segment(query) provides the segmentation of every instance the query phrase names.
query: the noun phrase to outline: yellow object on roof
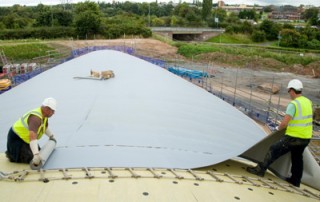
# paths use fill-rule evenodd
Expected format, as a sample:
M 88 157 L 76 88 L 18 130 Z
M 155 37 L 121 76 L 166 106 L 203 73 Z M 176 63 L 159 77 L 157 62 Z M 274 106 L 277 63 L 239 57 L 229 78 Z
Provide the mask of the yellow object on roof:
M 11 81 L 8 79 L 0 79 L 0 90 L 4 90 L 10 87 L 11 85 Z

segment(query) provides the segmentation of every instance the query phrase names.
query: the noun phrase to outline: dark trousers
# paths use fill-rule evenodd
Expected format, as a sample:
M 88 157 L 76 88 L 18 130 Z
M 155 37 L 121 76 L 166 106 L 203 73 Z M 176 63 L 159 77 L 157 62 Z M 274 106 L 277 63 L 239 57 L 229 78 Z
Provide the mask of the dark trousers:
M 33 157 L 33 154 L 31 150 L 30 145 L 26 143 L 10 128 L 7 139 L 7 148 L 6 155 L 11 162 L 26 163 L 30 163 Z
M 289 181 L 296 185 L 300 185 L 303 172 L 303 153 L 305 148 L 306 148 L 310 141 L 310 139 L 305 139 L 297 138 L 286 135 L 285 136 L 281 138 L 278 142 L 274 143 L 269 149 L 268 153 L 265 157 L 264 162 L 260 164 L 260 167 L 265 170 L 277 159 L 281 156 L 289 152 L 291 152 L 291 163 L 292 161 L 291 173 L 292 175 Z

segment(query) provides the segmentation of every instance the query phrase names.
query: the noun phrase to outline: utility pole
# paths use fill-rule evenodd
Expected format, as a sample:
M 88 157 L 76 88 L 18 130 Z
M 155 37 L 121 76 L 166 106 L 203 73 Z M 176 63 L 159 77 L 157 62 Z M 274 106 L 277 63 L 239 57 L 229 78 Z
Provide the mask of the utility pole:
M 150 28 L 150 3 L 148 4 L 149 6 L 148 19 L 148 25 Z
M 52 5 L 51 6 L 51 25 L 53 28 L 53 18 Z
M 280 45 L 280 41 L 282 37 L 281 36 L 281 31 L 279 31 L 278 38 L 278 48 Z

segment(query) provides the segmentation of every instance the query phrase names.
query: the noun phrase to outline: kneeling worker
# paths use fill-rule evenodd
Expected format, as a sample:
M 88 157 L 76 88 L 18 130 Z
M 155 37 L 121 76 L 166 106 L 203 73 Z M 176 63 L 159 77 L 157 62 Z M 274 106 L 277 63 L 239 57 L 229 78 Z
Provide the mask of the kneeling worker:
M 32 164 L 39 165 L 41 160 L 39 152 L 38 140 L 42 137 L 44 133 L 52 140 L 56 141 L 52 133 L 48 127 L 48 120 L 54 113 L 56 109 L 57 104 L 55 98 L 46 98 L 43 102 L 41 107 L 39 107 L 27 113 L 17 120 L 14 124 L 10 129 L 8 133 L 7 142 L 7 148 L 6 155 L 8 159 L 12 162 L 25 163 L 30 163 L 32 160 Z

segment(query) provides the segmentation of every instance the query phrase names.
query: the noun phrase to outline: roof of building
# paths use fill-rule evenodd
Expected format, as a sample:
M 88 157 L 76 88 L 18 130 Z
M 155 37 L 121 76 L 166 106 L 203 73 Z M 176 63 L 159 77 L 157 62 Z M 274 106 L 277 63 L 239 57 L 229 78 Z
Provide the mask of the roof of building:
M 8 130 L 16 120 L 29 110 L 38 107 L 45 97 L 54 97 L 58 103 L 57 109 L 53 117 L 49 119 L 50 128 L 54 133 L 58 142 L 57 147 L 45 166 L 47 168 L 98 166 L 189 168 L 201 167 L 211 165 L 239 155 L 265 136 L 264 132 L 255 122 L 232 106 L 201 88 L 171 73 L 164 69 L 143 60 L 118 51 L 105 50 L 90 53 L 57 66 L 21 84 L 0 96 L 1 103 L 0 110 L 5 117 L 0 120 L 1 139 L 0 150 L 5 152 L 6 146 L 6 135 Z M 74 79 L 78 76 L 86 76 L 90 75 L 90 70 L 113 70 L 116 77 L 106 80 Z
M 282 200 L 315 201 L 319 200 L 319 166 L 311 161 L 312 156 L 308 151 L 304 160 L 307 164 L 304 176 L 314 189 L 304 184 L 298 189 L 268 172 L 265 178 L 261 179 L 246 172 L 244 168 L 253 163 L 236 158 L 239 154 L 254 161 L 259 160 L 270 143 L 281 136 L 281 132 L 267 137 L 260 127 L 252 120 L 232 106 L 201 88 L 179 77 L 160 67 L 127 54 L 115 51 L 106 50 L 93 52 L 52 68 L 0 95 L 1 110 L 0 126 L 0 189 L 5 201 L 29 200 L 56 201 L 66 200 L 71 201 L 120 201 L 149 199 L 159 201 L 219 201 L 232 200 L 259 201 Z M 42 170 L 30 170 L 29 165 L 9 162 L 5 156 L 7 131 L 22 114 L 31 109 L 38 107 L 45 97 L 55 97 L 58 101 L 57 109 L 50 121 L 50 127 L 58 141 L 57 146 Z M 89 77 L 91 70 L 99 71 L 112 70 L 116 76 L 105 80 Z M 271 168 L 277 175 L 288 172 L 287 156 Z M 39 145 L 43 146 L 47 139 L 42 137 Z M 281 166 L 281 162 L 285 162 L 285 166 Z

